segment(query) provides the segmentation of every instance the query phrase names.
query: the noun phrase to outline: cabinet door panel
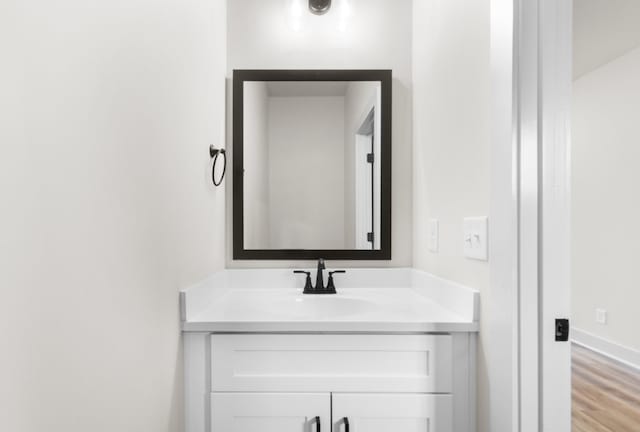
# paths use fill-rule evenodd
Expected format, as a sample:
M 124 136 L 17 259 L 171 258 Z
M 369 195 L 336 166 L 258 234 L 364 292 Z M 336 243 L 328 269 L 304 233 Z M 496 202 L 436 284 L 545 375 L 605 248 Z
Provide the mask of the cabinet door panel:
M 432 393 L 450 393 L 452 389 L 452 337 L 448 335 L 283 335 L 258 334 L 254 335 L 216 334 L 211 337 L 211 390 L 218 392 L 238 391 L 251 392 L 317 392 Z
M 288 394 L 266 393 L 213 393 L 211 398 L 212 432 L 248 432 L 252 431 L 267 432 L 303 432 L 330 431 L 330 395 L 326 393 L 308 393 Z M 315 419 L 316 415 L 320 417 L 320 424 L 322 428 L 318 428 Z
M 346 417 L 349 421 L 349 432 L 452 432 L 452 395 L 400 394 L 333 394 L 333 432 L 344 432 L 346 428 L 342 419 Z

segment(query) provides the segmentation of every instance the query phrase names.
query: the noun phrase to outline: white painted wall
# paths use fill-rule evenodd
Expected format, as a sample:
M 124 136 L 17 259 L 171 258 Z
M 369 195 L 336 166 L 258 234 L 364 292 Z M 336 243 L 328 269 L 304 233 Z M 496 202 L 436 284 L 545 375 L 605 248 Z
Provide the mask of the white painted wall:
M 575 79 L 598 68 L 635 48 L 640 46 L 640 2 L 636 0 L 573 0 L 573 75 Z
M 270 247 L 276 249 L 344 249 L 344 160 L 345 98 L 341 96 L 328 97 L 268 97 L 268 134 L 269 160 L 267 168 L 269 175 L 269 211 Z
M 270 241 L 269 168 L 269 146 L 268 141 L 269 111 L 268 92 L 266 82 L 246 82 L 244 88 L 244 128 L 243 143 L 245 148 L 244 165 L 244 240 L 246 249 L 261 249 L 270 247 Z
M 466 259 L 463 255 L 463 218 L 471 216 L 487 216 L 489 211 L 490 173 L 489 116 L 490 94 L 490 26 L 489 1 L 437 0 L 414 1 L 413 14 L 413 129 L 414 133 L 413 194 L 414 266 L 438 276 L 480 289 L 482 293 L 482 317 L 491 301 L 489 286 L 489 267 L 487 262 Z M 487 331 L 485 320 L 482 324 L 478 369 L 479 385 L 479 431 L 498 431 L 489 424 L 489 379 L 485 360 L 483 332 Z M 439 251 L 435 253 L 428 250 L 428 222 L 430 218 L 439 219 Z
M 219 0 L 112 0 L 107 2 L 90 0 L 30 1 L 8 0 L 0 5 L 0 50 L 3 54 L 0 70 L 0 297 L 0 430 L 25 432 L 48 431 L 82 432 L 147 431 L 182 431 L 182 369 L 177 290 L 224 266 L 224 188 L 212 188 L 208 144 L 223 145 L 225 18 L 225 3 Z
M 572 302 L 573 326 L 608 341 L 640 351 L 638 307 L 640 296 L 637 270 L 640 257 L 640 233 L 636 228 L 640 219 L 640 173 L 637 164 L 640 159 L 640 49 L 636 49 L 574 81 L 573 97 L 572 190 Z M 595 322 L 596 307 L 608 310 L 608 325 L 600 325 Z
M 326 15 L 319 17 L 303 11 L 298 32 L 290 13 L 291 0 L 234 0 L 228 2 L 228 78 L 233 69 L 268 69 L 273 68 L 296 69 L 314 68 L 325 69 L 393 69 L 393 226 L 393 259 L 388 262 L 332 262 L 330 266 L 410 266 L 412 262 L 412 161 L 411 90 L 412 0 L 350 0 L 351 14 L 344 22 L 337 7 Z M 231 233 L 227 240 L 227 264 L 231 267 L 282 266 L 302 266 L 301 262 L 232 261 Z M 231 225 L 232 206 L 230 192 L 227 201 L 228 220 Z M 229 148 L 232 138 L 230 132 L 228 138 Z M 343 21 L 345 31 L 339 30 Z

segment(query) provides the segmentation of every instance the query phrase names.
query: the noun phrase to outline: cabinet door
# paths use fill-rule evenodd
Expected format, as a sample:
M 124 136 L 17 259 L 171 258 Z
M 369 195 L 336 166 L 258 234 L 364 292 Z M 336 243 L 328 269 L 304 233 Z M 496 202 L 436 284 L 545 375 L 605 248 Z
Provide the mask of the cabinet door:
M 211 398 L 212 432 L 249 432 L 253 431 L 266 432 L 330 432 L 330 394 L 326 393 L 213 393 Z M 319 422 L 315 419 L 319 416 Z
M 347 427 L 343 419 L 347 417 L 349 424 L 349 432 L 452 432 L 452 395 L 402 394 L 333 394 L 333 432 L 347 432 Z

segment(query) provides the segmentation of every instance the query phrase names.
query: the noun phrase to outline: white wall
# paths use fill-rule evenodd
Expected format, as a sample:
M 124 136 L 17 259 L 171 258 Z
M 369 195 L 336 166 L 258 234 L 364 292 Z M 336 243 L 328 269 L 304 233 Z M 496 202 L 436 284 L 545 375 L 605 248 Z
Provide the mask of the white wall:
M 246 82 L 244 88 L 244 128 L 243 143 L 245 148 L 244 169 L 244 241 L 246 249 L 261 249 L 270 247 L 270 214 L 269 187 L 269 146 L 268 141 L 269 109 L 267 84 L 263 82 Z
M 208 144 L 223 144 L 225 8 L 222 0 L 112 0 L 8 1 L 0 4 L 0 119 L 0 296 L 0 430 L 20 432 L 182 431 L 182 372 L 177 289 L 202 278 L 224 265 L 224 188 L 212 188 Z
M 463 218 L 471 216 L 487 216 L 489 211 L 490 173 L 489 119 L 490 91 L 490 28 L 489 1 L 437 0 L 414 1 L 413 16 L 414 45 L 413 50 L 413 120 L 414 142 L 413 174 L 414 266 L 438 276 L 480 289 L 482 293 L 482 314 L 486 312 L 489 301 L 489 267 L 487 262 L 466 259 L 463 255 Z M 482 339 L 479 349 L 479 431 L 491 431 L 488 416 L 489 387 Z M 428 250 L 428 220 L 432 218 L 439 220 L 439 250 L 436 254 Z M 481 336 L 486 329 L 482 323 Z
M 275 249 L 344 249 L 344 156 L 345 98 L 340 96 L 330 97 L 269 97 L 268 101 L 269 193 L 270 246 Z
M 637 228 L 640 220 L 640 171 L 638 167 L 640 156 L 640 47 L 574 81 L 573 96 L 572 192 L 572 304 L 573 326 L 603 339 L 640 351 L 638 307 L 640 300 L 639 278 L 637 270 L 640 257 L 640 232 Z M 595 322 L 595 308 L 602 308 L 608 310 L 608 325 L 600 325 Z
M 573 75 L 575 79 L 604 65 L 640 45 L 640 2 L 636 0 L 573 0 Z
M 233 0 L 228 2 L 228 58 L 229 78 L 233 69 L 268 69 L 272 68 L 295 69 L 393 69 L 393 189 L 392 260 L 388 262 L 364 262 L 328 263 L 332 266 L 410 266 L 412 262 L 412 166 L 411 88 L 412 0 L 350 0 L 351 10 L 344 32 L 340 31 L 341 17 L 337 6 L 325 16 L 315 16 L 303 9 L 298 32 L 290 13 L 291 0 Z M 231 237 L 230 233 L 227 242 L 227 263 L 229 267 L 284 266 L 301 266 L 300 262 L 232 261 Z M 231 196 L 227 200 L 228 220 L 231 225 Z M 231 148 L 231 133 L 227 147 Z

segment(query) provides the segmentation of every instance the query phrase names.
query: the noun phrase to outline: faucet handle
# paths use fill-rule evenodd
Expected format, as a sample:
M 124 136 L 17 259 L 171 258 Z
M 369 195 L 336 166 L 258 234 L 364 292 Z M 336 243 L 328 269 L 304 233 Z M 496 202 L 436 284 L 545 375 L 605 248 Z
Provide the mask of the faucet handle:
M 298 270 L 294 270 L 293 273 L 296 274 L 305 274 L 309 276 L 310 276 L 311 272 L 309 271 Z
M 313 289 L 311 281 L 311 272 L 307 271 L 298 270 L 294 270 L 293 273 L 296 274 L 306 274 L 305 286 L 304 287 L 303 293 L 308 293 L 312 291 L 313 291 Z
M 333 278 L 333 274 L 342 274 L 347 272 L 344 270 L 334 270 L 328 272 L 329 276 L 326 289 L 328 293 L 332 294 L 336 293 L 336 290 Z

